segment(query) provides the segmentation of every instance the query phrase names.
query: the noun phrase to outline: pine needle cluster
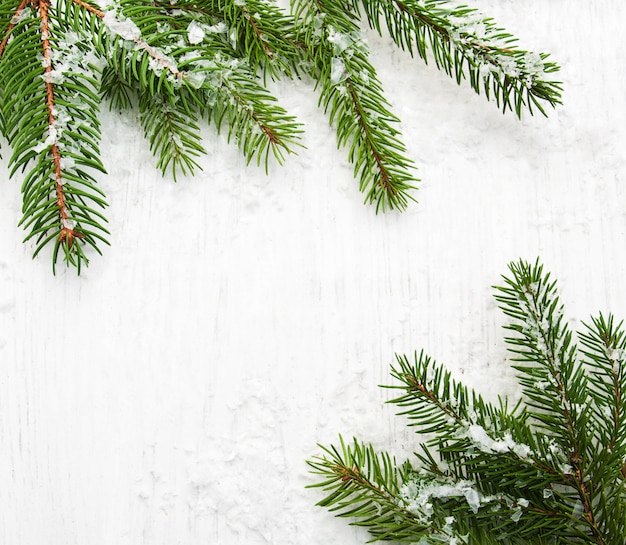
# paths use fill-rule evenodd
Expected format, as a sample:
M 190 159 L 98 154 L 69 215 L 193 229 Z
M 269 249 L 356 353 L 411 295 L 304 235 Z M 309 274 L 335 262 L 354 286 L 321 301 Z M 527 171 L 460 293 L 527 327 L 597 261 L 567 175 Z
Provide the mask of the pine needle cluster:
M 202 122 L 225 130 L 248 161 L 267 166 L 271 158 L 281 163 L 300 146 L 301 124 L 279 104 L 266 85 L 268 79 L 308 78 L 315 83 L 320 103 L 337 132 L 338 145 L 346 148 L 365 199 L 379 210 L 404 209 L 413 197 L 418 180 L 401 138 L 398 118 L 393 114 L 371 61 L 361 27 L 364 23 L 381 33 L 386 32 L 398 46 L 434 63 L 460 83 L 467 80 L 473 90 L 492 99 L 506 112 L 541 111 L 560 102 L 561 85 L 552 79 L 558 68 L 545 53 L 535 54 L 518 47 L 515 38 L 477 10 L 454 5 L 445 0 L 293 0 L 290 14 L 269 0 L 51 0 L 0 0 L 0 131 L 13 149 L 9 160 L 11 173 L 24 172 L 22 225 L 37 254 L 50 245 L 54 267 L 59 258 L 79 269 L 87 262 L 86 248 L 99 253 L 109 234 L 104 210 L 108 201 L 97 181 L 105 171 L 99 149 L 101 135 L 99 117 L 103 100 L 114 110 L 136 109 L 158 167 L 174 176 L 194 173 L 204 149 L 200 135 Z
M 372 446 L 358 441 L 322 448 L 322 453 L 308 462 L 326 496 L 319 504 L 369 530 L 374 540 L 392 540 L 422 545 L 565 544 L 625 545 L 626 539 L 626 337 L 622 323 L 616 323 L 613 316 L 592 318 L 575 339 L 566 322 L 554 282 L 538 261 L 533 265 L 522 261 L 509 265 L 511 274 L 497 290 L 496 299 L 509 320 L 506 340 L 524 397 L 512 407 L 502 397 L 495 405 L 454 379 L 449 371 L 422 352 L 411 357 L 399 355 L 391 373 L 401 394 L 391 401 L 419 432 L 435 435 L 421 445 L 415 461 L 398 465 L 387 452 L 376 452 Z

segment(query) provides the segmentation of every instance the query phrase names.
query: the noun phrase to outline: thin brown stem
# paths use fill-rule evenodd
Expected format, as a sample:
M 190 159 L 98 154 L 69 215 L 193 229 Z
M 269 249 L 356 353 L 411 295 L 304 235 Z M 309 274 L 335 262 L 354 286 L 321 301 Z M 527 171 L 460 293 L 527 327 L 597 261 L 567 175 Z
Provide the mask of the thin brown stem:
M 275 53 L 273 51 L 262 37 L 262 33 L 256 22 L 244 6 L 242 10 L 245 18 L 252 27 L 254 31 L 262 45 L 268 57 L 272 60 L 275 56 Z
M 565 426 L 571 445 L 569 456 L 573 471 L 573 478 L 571 483 L 577 492 L 583 507 L 583 515 L 597 544 L 602 545 L 606 543 L 595 519 L 590 493 L 586 483 L 581 452 L 579 451 L 577 437 L 572 414 L 569 409 L 570 403 L 565 383 L 557 362 L 558 355 L 551 344 L 549 337 L 541 326 L 542 315 L 539 310 L 538 294 L 534 290 L 530 284 L 525 284 L 526 291 L 530 296 L 528 301 L 529 309 L 542 337 L 542 340 L 546 347 L 545 353 L 550 372 L 556 383 Z
M 104 18 L 105 14 L 104 12 L 89 4 L 81 0 L 72 0 L 75 4 L 81 7 L 94 14 L 100 18 Z
M 7 44 L 9 40 L 13 29 L 17 23 L 11 22 L 8 26 L 6 30 L 5 35 L 3 39 L 0 43 L 0 59 L 3 54 Z M 14 21 L 31 1 L 32 0 L 22 0 L 18 6 L 11 20 Z
M 373 142 L 370 133 L 370 129 L 367 123 L 358 95 L 355 90 L 349 77 L 346 84 L 357 115 L 359 124 L 364 135 L 381 177 L 378 183 L 384 190 L 387 195 L 395 197 L 397 193 L 393 187 L 391 181 L 391 176 L 384 164 L 383 159 Z
M 38 0 L 39 16 L 40 14 L 44 69 L 46 77 L 44 77 L 46 92 L 46 105 L 48 112 L 48 125 L 52 132 L 56 130 L 54 87 L 49 75 L 52 71 L 50 35 L 49 12 L 50 0 Z M 59 233 L 59 240 L 71 248 L 75 238 L 84 238 L 82 234 L 74 229 L 74 225 L 70 222 L 63 183 L 61 163 L 61 157 L 58 144 L 55 138 L 50 147 L 54 167 L 56 202 L 62 226 Z
M 171 63 L 165 58 L 154 48 L 145 41 L 140 38 L 134 38 L 133 41 L 141 48 L 145 51 L 168 71 L 177 78 L 180 79 L 186 74 L 181 73 L 176 66 Z M 101 19 L 104 19 L 106 14 L 102 11 L 81 0 L 72 0 L 72 2 L 92 13 Z
M 420 23 L 442 36 L 444 40 L 449 42 L 451 38 L 449 29 L 439 24 L 432 18 L 416 10 L 412 10 L 402 2 L 398 0 L 392 0 L 400 12 L 406 13 L 420 21 Z M 471 46 L 491 52 L 494 51 L 506 53 L 514 53 L 512 49 L 494 47 L 483 43 L 477 40 L 471 40 Z

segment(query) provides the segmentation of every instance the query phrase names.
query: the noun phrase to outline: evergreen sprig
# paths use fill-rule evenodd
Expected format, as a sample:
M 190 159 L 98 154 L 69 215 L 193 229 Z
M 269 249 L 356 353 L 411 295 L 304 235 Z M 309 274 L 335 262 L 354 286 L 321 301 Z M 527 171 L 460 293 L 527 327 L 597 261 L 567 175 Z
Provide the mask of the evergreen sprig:
M 626 337 L 623 324 L 603 315 L 593 318 L 576 337 L 565 322 L 555 283 L 540 263 L 511 262 L 510 274 L 496 290 L 496 299 L 509 320 L 506 340 L 523 396 L 512 408 L 503 397 L 494 405 L 453 379 L 451 373 L 423 352 L 411 356 L 398 355 L 391 371 L 401 395 L 391 401 L 418 431 L 435 435 L 419 445 L 415 461 L 398 465 L 387 452 L 380 453 L 360 441 L 321 448 L 323 452 L 307 462 L 319 480 L 312 486 L 324 489 L 325 498 L 318 503 L 368 529 L 374 540 L 395 540 L 421 544 L 575 544 L 624 545 L 626 541 Z
M 532 113 L 534 107 L 545 115 L 544 103 L 553 107 L 561 102 L 561 83 L 551 80 L 551 74 L 560 70 L 556 64 L 547 60 L 548 54 L 530 52 L 517 46 L 517 39 L 503 28 L 498 27 L 495 21 L 478 10 L 464 5 L 456 5 L 448 0 L 341 0 L 346 8 L 357 12 L 364 11 L 368 24 L 382 35 L 382 21 L 391 37 L 399 47 L 419 56 L 426 62 L 431 55 L 437 67 L 443 70 L 460 84 L 466 79 L 477 94 L 484 92 L 487 98 L 494 98 L 503 111 L 511 110 L 521 117 L 524 107 Z
M 540 109 L 560 102 L 560 84 L 550 79 L 558 67 L 541 54 L 535 55 L 514 47 L 514 39 L 475 10 L 451 6 L 446 1 L 352 0 L 292 0 L 292 14 L 265 0 L 103 0 L 0 0 L 0 130 L 13 149 L 10 159 L 11 175 L 24 171 L 22 225 L 27 231 L 26 240 L 34 241 L 34 256 L 51 245 L 54 268 L 59 258 L 80 270 L 87 261 L 86 245 L 98 253 L 110 234 L 104 211 L 108 203 L 97 182 L 105 172 L 99 150 L 101 101 L 107 100 L 112 110 L 136 109 L 158 167 L 174 176 L 193 174 L 204 151 L 200 130 L 203 122 L 227 131 L 229 139 L 240 147 L 246 160 L 267 167 L 271 159 L 281 163 L 300 146 L 301 124 L 281 106 L 266 85 L 268 79 L 310 77 L 316 82 L 320 104 L 337 130 L 338 145 L 346 148 L 366 201 L 380 210 L 404 209 L 412 199 L 418 180 L 399 131 L 399 119 L 394 115 L 369 57 L 368 47 L 360 29 L 361 19 L 380 32 L 382 20 L 396 44 L 427 59 L 431 54 L 438 66 L 461 81 L 467 77 L 475 90 L 494 97 L 504 110 Z

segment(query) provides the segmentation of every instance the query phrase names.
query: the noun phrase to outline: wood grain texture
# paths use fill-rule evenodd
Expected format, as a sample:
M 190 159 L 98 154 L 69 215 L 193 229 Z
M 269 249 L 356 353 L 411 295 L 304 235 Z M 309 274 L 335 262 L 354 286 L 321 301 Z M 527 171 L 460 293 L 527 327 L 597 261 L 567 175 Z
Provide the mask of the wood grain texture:
M 623 30 L 626 6 L 622 1 L 589 2 L 488 0 L 477 3 L 533 48 L 550 50 L 563 67 L 566 104 L 547 119 L 526 117 L 521 123 L 394 48 L 388 40 L 368 34 L 376 62 L 422 180 L 418 204 L 403 214 L 378 215 L 361 204 L 362 195 L 307 82 L 277 85 L 283 103 L 307 124 L 306 151 L 266 174 L 245 165 L 238 152 L 208 129 L 202 174 L 176 183 L 159 175 L 135 119 L 105 114 L 103 154 L 110 175 L 101 181 L 109 197 L 112 246 L 78 278 L 71 272 L 52 277 L 47 254 L 33 261 L 15 226 L 19 217 L 19 181 L 0 183 L 0 412 L 0 543 L 11 545 L 227 545 L 364 543 L 369 536 L 313 506 L 320 495 L 303 487 L 311 482 L 304 460 L 316 452 L 315 444 L 354 434 L 402 457 L 410 454 L 415 437 L 384 403 L 389 394 L 376 386 L 386 382 L 393 353 L 423 348 L 488 396 L 517 393 L 502 341 L 501 319 L 490 290 L 511 259 L 540 257 L 560 281 L 562 297 L 573 326 L 600 310 L 626 318 L 626 190 L 626 108 Z

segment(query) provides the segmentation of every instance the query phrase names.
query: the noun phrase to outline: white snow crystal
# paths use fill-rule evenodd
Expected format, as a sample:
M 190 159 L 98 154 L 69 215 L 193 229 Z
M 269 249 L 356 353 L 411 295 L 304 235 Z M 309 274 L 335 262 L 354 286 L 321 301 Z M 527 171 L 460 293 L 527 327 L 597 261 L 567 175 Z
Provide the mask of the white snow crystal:
M 48 125 L 48 133 L 45 141 L 40 143 L 33 147 L 33 151 L 37 154 L 53 145 L 57 142 L 58 136 L 56 127 L 53 125 Z
M 237 45 L 237 31 L 234 27 L 230 32 L 229 36 L 229 40 L 233 49 L 236 49 Z
M 63 70 L 51 70 L 46 72 L 41 76 L 43 80 L 47 83 L 59 84 L 63 83 L 64 79 Z
M 197 44 L 203 41 L 205 35 L 205 31 L 199 24 L 194 21 L 191 21 L 187 28 L 187 34 L 188 40 L 190 44 Z
M 188 72 L 186 75 L 186 79 L 192 87 L 197 89 L 201 87 L 206 79 L 206 72 Z
M 72 157 L 64 156 L 62 156 L 60 161 L 60 165 L 63 170 L 67 170 L 73 168 L 75 165 L 75 161 Z
M 67 218 L 63 218 L 62 221 L 63 227 L 67 229 L 72 230 L 76 227 L 76 222 L 73 220 Z
M 106 27 L 112 34 L 117 35 L 126 40 L 134 41 L 141 38 L 141 31 L 133 21 L 129 19 L 124 20 L 118 19 L 112 11 L 105 12 L 105 15 L 103 21 Z
M 467 502 L 471 510 L 475 513 L 477 513 L 481 503 L 480 496 L 477 490 L 476 490 L 471 487 L 464 488 L 464 495 Z
M 506 433 L 502 439 L 494 439 L 490 437 L 485 429 L 481 425 L 474 424 L 467 427 L 467 436 L 480 451 L 491 453 L 497 453 L 512 452 L 523 459 L 527 459 L 531 452 L 530 447 L 515 442 L 509 433 Z
M 484 79 L 485 78 L 489 76 L 495 69 L 494 65 L 488 62 L 481 62 L 478 67 L 479 72 L 479 76 Z
M 544 71 L 544 63 L 540 55 L 532 52 L 527 52 L 524 57 L 524 66 L 525 70 L 529 75 L 534 76 L 538 76 L 543 75 Z
M 72 45 L 77 43 L 81 41 L 81 37 L 76 32 L 72 31 L 69 31 L 64 34 L 64 40 L 67 45 Z
M 220 22 L 216 24 L 211 26 L 205 26 L 204 28 L 205 32 L 211 34 L 211 33 L 218 34 L 223 33 L 227 33 L 229 29 L 227 25 L 223 22 Z
M 511 57 L 507 56 L 500 55 L 498 58 L 498 62 L 503 73 L 508 76 L 514 78 L 519 77 L 520 70 L 515 59 Z M 537 290 L 533 290 L 532 285 L 530 294 L 537 294 Z
M 32 12 L 30 7 L 28 6 L 21 10 L 17 11 L 11 19 L 10 24 L 15 25 L 16 25 L 23 20 L 24 20 L 32 16 Z
M 334 49 L 336 55 L 341 53 L 351 46 L 353 41 L 349 35 L 344 34 L 337 31 L 331 26 L 329 26 L 327 40 L 334 45 Z
M 323 34 L 323 23 L 326 13 L 321 13 L 314 16 L 313 23 L 313 30 L 314 28 L 313 36 L 317 38 L 321 38 Z
M 405 504 L 406 509 L 427 522 L 434 511 L 432 499 L 444 499 L 458 497 L 463 497 L 467 501 L 468 505 L 473 512 L 477 513 L 482 503 L 486 503 L 494 499 L 490 497 L 484 497 L 479 491 L 475 489 L 471 481 L 460 481 L 453 483 L 439 483 L 433 482 L 426 484 L 413 482 L 405 483 L 401 490 L 401 496 Z M 454 519 L 452 516 L 450 522 L 446 519 L 446 524 L 451 524 Z
M 346 79 L 347 75 L 345 65 L 342 59 L 338 57 L 333 57 L 331 67 L 331 72 L 330 77 L 332 85 L 337 85 Z

